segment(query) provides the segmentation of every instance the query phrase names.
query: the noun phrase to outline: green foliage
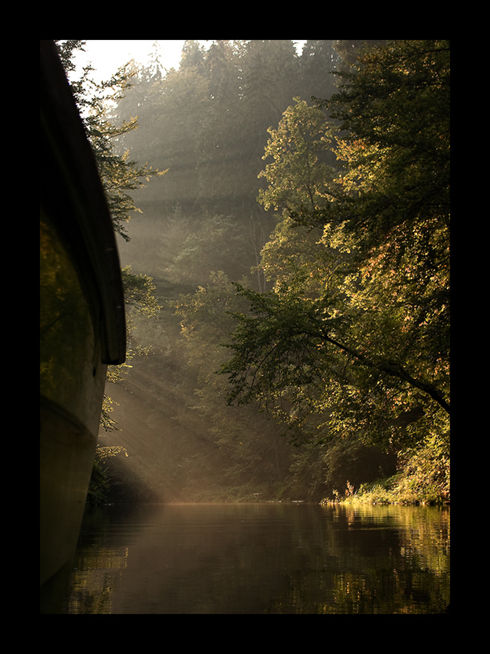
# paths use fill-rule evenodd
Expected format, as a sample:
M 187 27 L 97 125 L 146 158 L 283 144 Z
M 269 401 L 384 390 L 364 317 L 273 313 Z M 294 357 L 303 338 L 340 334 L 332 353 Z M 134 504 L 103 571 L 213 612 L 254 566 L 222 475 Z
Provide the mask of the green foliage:
M 177 218 L 170 217 L 166 222 L 168 228 L 164 233 L 161 240 L 160 272 L 172 283 L 182 283 L 195 286 L 207 279 L 211 271 L 219 270 L 230 276 L 237 277 L 249 272 L 249 268 L 240 263 L 247 259 L 248 244 L 244 227 L 236 223 L 232 218 L 218 215 L 203 215 L 198 221 L 184 218 L 179 212 Z
M 236 284 L 238 294 L 248 300 L 250 306 L 248 315 L 244 313 L 234 314 L 238 323 L 232 336 L 232 343 L 227 346 L 233 348 L 235 355 L 222 369 L 222 374 L 228 375 L 232 386 L 229 402 L 247 403 L 256 398 L 278 398 L 299 395 L 302 387 L 314 383 L 317 371 L 316 364 L 318 357 L 316 351 L 322 342 L 320 327 L 314 305 L 290 294 L 285 296 L 274 292 L 261 294 Z
M 120 453 L 124 453 L 127 458 L 128 455 L 126 449 L 122 447 L 102 447 L 98 445 L 95 456 L 87 497 L 87 504 L 94 506 L 104 504 L 107 500 L 110 488 L 110 476 L 106 464 L 108 459 L 115 456 Z
M 441 239 L 441 232 L 447 231 L 449 217 L 450 113 L 450 78 L 449 45 L 447 41 L 394 41 L 383 47 L 378 47 L 360 56 L 356 71 L 342 74 L 343 87 L 330 100 L 319 104 L 327 107 L 334 118 L 340 120 L 344 132 L 338 154 L 350 172 L 340 183 L 345 192 L 340 193 L 336 203 L 329 204 L 315 217 L 322 222 L 345 222 L 346 231 L 354 232 L 364 254 L 368 256 L 373 248 L 384 248 L 382 266 L 398 265 L 406 251 L 417 262 L 415 269 L 423 273 L 427 267 L 437 270 L 447 264 L 447 239 Z M 425 240 L 412 242 L 409 230 L 419 229 Z
M 284 442 L 270 423 L 252 407 L 246 407 L 237 414 L 236 410 L 226 406 L 227 381 L 222 377 L 215 374 L 216 367 L 227 356 L 221 345 L 233 325 L 233 313 L 237 311 L 242 303 L 234 291 L 234 286 L 223 272 L 212 273 L 208 284 L 199 287 L 195 293 L 182 295 L 175 301 L 169 303 L 181 319 L 181 333 L 184 340 L 188 364 L 198 368 L 198 377 L 192 409 L 199 417 L 201 438 L 206 438 L 214 445 L 221 459 L 227 462 L 222 479 L 224 486 L 236 489 L 242 499 L 256 499 L 254 493 L 261 492 L 264 499 L 269 497 L 287 474 L 289 459 Z
M 266 165 L 265 170 L 260 172 L 259 177 L 265 177 L 269 184 L 268 188 L 259 190 L 258 200 L 267 210 L 272 207 L 291 213 L 305 207 L 312 212 L 323 206 L 328 195 L 329 182 L 333 176 L 333 170 L 329 165 L 321 161 L 321 154 L 331 150 L 333 129 L 326 122 L 324 112 L 316 107 L 309 107 L 306 102 L 296 97 L 296 105 L 288 107 L 284 112 L 277 130 L 271 128 L 267 130 L 271 135 L 266 147 L 263 159 L 273 157 L 273 162 Z
M 205 286 L 199 286 L 195 293 L 181 295 L 176 301 L 169 301 L 169 305 L 175 310 L 175 314 L 181 317 L 181 332 L 186 344 L 187 350 L 192 361 L 198 361 L 203 357 L 208 358 L 212 348 L 212 359 L 219 355 L 219 345 L 226 336 L 233 323 L 230 313 L 237 305 L 237 299 L 233 292 L 233 286 L 224 272 L 220 271 L 216 273 L 210 273 L 210 282 Z
M 97 458 L 96 458 L 93 465 L 91 477 L 87 494 L 87 504 L 94 506 L 101 505 L 106 503 L 110 485 L 110 482 L 107 470 Z
M 393 453 L 386 453 L 378 447 L 368 447 L 356 438 L 351 438 L 339 442 L 329 448 L 324 457 L 325 471 L 325 484 L 328 496 L 332 497 L 336 494 L 352 495 L 361 485 L 374 481 L 381 477 L 388 477 L 393 475 L 395 471 L 396 457 Z
M 362 470 L 363 483 L 355 485 L 350 483 L 345 477 L 349 473 L 353 479 L 351 466 L 345 466 L 335 455 L 335 448 L 327 454 L 327 459 L 334 458 L 333 472 L 338 474 L 336 478 L 337 486 L 333 487 L 330 476 L 327 477 L 327 488 L 332 486 L 332 490 L 323 500 L 326 504 L 331 499 L 349 504 L 440 504 L 450 501 L 450 475 L 449 432 L 437 435 L 429 435 L 415 447 L 407 448 L 399 455 L 397 465 L 398 471 L 391 475 L 389 468 L 379 469 L 380 474 L 377 479 L 373 469 L 370 482 L 368 470 Z M 338 472 L 334 467 L 338 464 Z
M 331 169 L 320 166 L 315 158 L 322 147 L 331 147 L 331 130 L 322 114 L 301 102 L 286 111 L 265 152 L 275 159 L 263 172 L 270 186 L 259 194 L 262 203 L 286 211 L 272 239 L 263 251 L 263 264 L 275 281 L 274 291 L 264 295 L 238 287 L 238 293 L 249 301 L 248 311 L 235 316 L 237 324 L 228 344 L 234 355 L 221 369 L 231 382 L 230 402 L 272 404 L 280 416 L 292 424 L 314 412 L 325 416 L 318 428 L 332 437 L 354 437 L 376 445 L 401 447 L 423 440 L 427 433 L 440 434 L 449 406 L 448 155 L 448 48 L 442 42 L 395 42 L 360 54 L 357 71 L 343 74 L 348 83 L 325 105 L 341 123 L 342 136 L 336 137 L 335 152 L 343 166 L 333 181 Z M 416 420 L 418 427 L 408 427 Z

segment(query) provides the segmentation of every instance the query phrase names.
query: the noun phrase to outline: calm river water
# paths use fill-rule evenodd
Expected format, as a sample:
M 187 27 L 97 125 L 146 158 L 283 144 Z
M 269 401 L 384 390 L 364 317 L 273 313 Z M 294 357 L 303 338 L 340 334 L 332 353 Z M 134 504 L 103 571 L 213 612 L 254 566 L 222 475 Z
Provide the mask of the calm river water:
M 450 508 L 389 506 L 354 508 L 338 506 L 324 507 L 314 504 L 272 504 L 260 504 L 111 506 L 90 510 L 86 513 L 63 612 L 73 614 L 352 614 L 443 613 L 449 604 L 450 566 Z

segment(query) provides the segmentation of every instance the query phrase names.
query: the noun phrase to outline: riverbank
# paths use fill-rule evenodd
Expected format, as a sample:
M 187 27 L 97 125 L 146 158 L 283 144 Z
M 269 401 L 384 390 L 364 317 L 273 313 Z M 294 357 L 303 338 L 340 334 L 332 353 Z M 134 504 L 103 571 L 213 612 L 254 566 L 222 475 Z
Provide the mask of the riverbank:
M 417 484 L 414 479 L 399 473 L 387 479 L 379 479 L 369 484 L 362 484 L 357 491 L 347 481 L 347 487 L 343 494 L 333 490 L 332 497 L 327 497 L 321 500 L 320 505 L 338 504 L 357 505 L 402 504 L 407 505 L 450 505 L 450 495 L 449 484 Z

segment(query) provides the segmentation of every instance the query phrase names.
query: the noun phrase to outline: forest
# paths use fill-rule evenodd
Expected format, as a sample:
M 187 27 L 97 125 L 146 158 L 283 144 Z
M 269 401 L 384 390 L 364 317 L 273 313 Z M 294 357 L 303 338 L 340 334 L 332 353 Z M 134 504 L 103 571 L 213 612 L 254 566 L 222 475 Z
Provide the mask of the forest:
M 104 83 L 94 83 L 88 66 L 80 79 L 73 80 L 73 57 L 84 41 L 56 41 L 98 163 L 117 235 L 124 280 L 129 349 L 127 363 L 110 369 L 89 500 L 93 502 L 145 500 L 173 502 L 272 501 L 444 502 L 450 499 L 450 300 L 449 296 L 450 132 L 450 43 L 442 40 L 307 40 L 300 54 L 291 40 L 217 41 L 206 46 L 186 40 L 178 69 L 163 69 L 156 48 L 145 64 L 130 62 Z

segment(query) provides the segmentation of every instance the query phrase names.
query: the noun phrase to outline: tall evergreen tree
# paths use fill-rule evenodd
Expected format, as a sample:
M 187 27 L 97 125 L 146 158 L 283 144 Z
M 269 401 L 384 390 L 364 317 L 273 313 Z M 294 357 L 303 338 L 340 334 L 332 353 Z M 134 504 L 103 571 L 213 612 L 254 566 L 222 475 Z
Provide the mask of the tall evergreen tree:
M 301 70 L 301 85 L 296 94 L 309 102 L 311 96 L 327 99 L 336 91 L 335 80 L 332 72 L 337 70 L 340 64 L 341 58 L 334 46 L 335 41 L 329 40 L 307 40 L 303 47 L 302 53 L 300 58 Z

